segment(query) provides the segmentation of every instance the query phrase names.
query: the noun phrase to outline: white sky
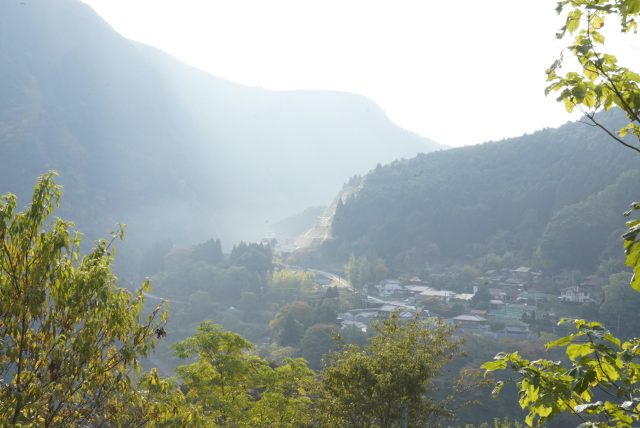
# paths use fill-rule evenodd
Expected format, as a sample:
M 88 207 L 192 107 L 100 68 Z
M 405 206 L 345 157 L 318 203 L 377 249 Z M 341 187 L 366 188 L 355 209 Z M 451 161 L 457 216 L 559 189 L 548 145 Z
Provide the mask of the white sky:
M 562 46 L 553 38 L 561 23 L 555 12 L 556 0 L 469 0 L 447 1 L 413 0 L 84 0 L 124 36 L 158 47 L 189 64 L 238 83 L 272 89 L 326 89 L 360 93 L 374 100 L 400 126 L 448 145 L 458 146 L 519 135 L 545 127 L 562 124 L 571 118 L 553 98 L 544 96 L 545 70 L 557 56 Z

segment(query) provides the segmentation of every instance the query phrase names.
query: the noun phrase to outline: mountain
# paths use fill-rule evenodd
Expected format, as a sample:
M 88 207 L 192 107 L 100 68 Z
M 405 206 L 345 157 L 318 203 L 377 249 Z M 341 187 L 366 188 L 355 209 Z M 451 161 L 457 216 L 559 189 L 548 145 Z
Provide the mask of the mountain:
M 477 260 L 488 255 L 502 256 L 510 252 L 523 262 L 534 262 L 547 269 L 576 269 L 593 272 L 601 262 L 611 256 L 622 261 L 620 234 L 625 227 L 623 213 L 632 201 L 638 198 L 640 159 L 631 151 L 614 142 L 599 129 L 576 122 L 512 139 L 428 154 L 378 167 L 361 179 L 357 192 L 339 203 L 331 220 L 331 239 L 324 244 L 324 248 L 345 258 L 352 253 L 384 258 L 397 269 L 450 260 Z M 619 111 L 600 114 L 600 120 L 612 128 L 619 128 L 624 121 Z
M 56 169 L 66 190 L 61 214 L 74 219 L 92 237 L 106 234 L 117 222 L 129 223 L 129 236 L 135 240 L 166 239 L 181 243 L 219 236 L 227 243 L 261 237 L 269 223 L 310 206 L 327 204 L 341 185 L 354 173 L 364 173 L 378 164 L 443 147 L 394 125 L 377 105 L 360 95 L 325 91 L 302 91 L 278 92 L 236 84 L 199 71 L 154 48 L 122 38 L 89 7 L 76 0 L 0 1 L 0 194 L 9 191 L 28 196 L 35 177 L 48 169 Z

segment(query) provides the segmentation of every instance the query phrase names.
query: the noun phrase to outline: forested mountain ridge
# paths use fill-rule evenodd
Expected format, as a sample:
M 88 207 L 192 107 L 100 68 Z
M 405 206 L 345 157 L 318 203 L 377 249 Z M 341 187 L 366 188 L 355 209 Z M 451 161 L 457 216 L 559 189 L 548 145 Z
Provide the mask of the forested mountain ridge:
M 351 253 L 383 257 L 397 268 L 417 267 L 444 259 L 472 260 L 491 254 L 501 256 L 510 251 L 524 262 L 536 262 L 542 267 L 591 271 L 613 251 L 616 256 L 621 250 L 620 234 L 624 228 L 623 212 L 636 197 L 640 176 L 637 171 L 640 159 L 595 128 L 581 123 L 569 123 L 556 129 L 546 129 L 516 138 L 429 154 L 379 167 L 364 177 L 360 191 L 339 207 L 332 221 L 332 240 L 324 244 L 346 256 Z M 599 116 L 613 129 L 621 119 L 616 112 Z
M 8 0 L 0 3 L 0 162 L 0 193 L 10 190 L 27 196 L 32 178 L 51 168 L 59 171 L 66 195 L 62 215 L 71 214 L 88 234 L 104 235 L 115 222 L 129 223 L 130 238 L 151 236 L 186 241 L 218 236 L 229 242 L 260 236 L 267 224 L 310 206 L 329 202 L 336 188 L 352 174 L 367 171 L 377 164 L 439 148 L 435 143 L 395 126 L 375 103 L 355 94 L 318 91 L 278 92 L 238 85 L 187 66 L 165 53 L 121 37 L 91 9 L 77 0 L 46 0 L 31 2 Z

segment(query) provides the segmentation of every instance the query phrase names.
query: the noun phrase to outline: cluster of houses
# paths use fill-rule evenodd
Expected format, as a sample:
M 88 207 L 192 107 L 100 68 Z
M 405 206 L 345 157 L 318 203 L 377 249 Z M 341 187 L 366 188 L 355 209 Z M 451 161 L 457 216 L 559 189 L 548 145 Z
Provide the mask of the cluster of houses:
M 459 332 L 477 334 L 494 337 L 506 337 L 529 338 L 533 336 L 528 321 L 534 320 L 557 319 L 556 315 L 550 311 L 550 302 L 557 302 L 569 304 L 581 304 L 591 302 L 599 303 L 602 298 L 602 288 L 604 280 L 595 276 L 589 276 L 579 283 L 569 275 L 552 278 L 554 283 L 560 286 L 560 295 L 540 292 L 543 279 L 541 272 L 525 266 L 512 269 L 489 270 L 475 280 L 469 287 L 473 292 L 458 292 L 434 288 L 428 282 L 415 277 L 405 281 L 391 279 L 380 282 L 374 286 L 376 297 L 368 296 L 365 308 L 352 310 L 339 314 L 338 319 L 343 328 L 351 325 L 365 332 L 372 320 L 388 317 L 390 313 L 397 311 L 401 318 L 410 319 L 418 315 L 426 317 L 439 315 L 430 312 L 424 308 L 450 307 L 458 303 L 458 308 L 463 308 L 463 313 L 445 320 L 449 323 L 457 325 Z M 482 309 L 474 309 L 470 303 L 480 287 L 486 287 L 489 295 Z
M 529 267 L 522 266 L 514 269 L 489 270 L 477 280 L 490 286 L 489 291 L 492 298 L 506 302 L 531 302 L 537 299 L 548 300 L 555 299 L 563 303 L 577 304 L 590 303 L 601 303 L 603 298 L 602 288 L 606 283 L 606 279 L 593 275 L 586 277 L 579 283 L 571 273 L 567 273 L 555 275 L 551 280 L 560 291 L 560 295 L 533 291 L 539 288 L 543 280 L 541 271 L 536 271 Z
M 477 310 L 471 310 L 467 312 L 444 320 L 446 323 L 457 326 L 456 334 L 472 334 L 485 336 L 493 338 L 502 338 L 506 337 L 522 339 L 528 339 L 534 336 L 530 330 L 528 324 L 517 319 L 511 320 L 503 324 L 499 330 L 491 330 L 491 324 L 494 319 L 487 311 Z M 423 308 L 399 303 L 385 303 L 378 305 L 379 301 L 370 300 L 372 306 L 364 309 L 353 309 L 338 315 L 338 321 L 342 328 L 354 327 L 366 333 L 371 322 L 378 319 L 386 319 L 392 312 L 397 312 L 400 319 L 408 320 L 413 318 L 417 315 L 424 318 L 435 317 L 439 316 Z
M 473 297 L 475 293 L 458 293 L 447 290 L 440 290 L 430 287 L 426 281 L 422 281 L 419 277 L 415 277 L 404 283 L 398 280 L 385 280 L 374 286 L 379 296 L 384 298 L 393 297 L 403 297 L 414 303 L 421 303 L 436 300 L 440 300 L 448 303 L 454 300 L 469 302 Z
M 572 303 L 601 303 L 604 297 L 603 288 L 606 284 L 605 280 L 594 275 L 590 275 L 585 278 L 579 284 L 566 286 L 561 289 L 560 301 Z

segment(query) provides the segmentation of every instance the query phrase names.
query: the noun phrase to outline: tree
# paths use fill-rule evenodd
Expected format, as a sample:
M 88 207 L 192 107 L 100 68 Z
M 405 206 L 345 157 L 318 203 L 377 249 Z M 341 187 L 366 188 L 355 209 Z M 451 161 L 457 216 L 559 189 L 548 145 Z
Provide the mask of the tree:
M 546 72 L 549 84 L 545 93 L 559 92 L 558 100 L 564 103 L 569 112 L 578 107 L 585 113 L 585 117 L 594 125 L 605 131 L 612 139 L 640 153 L 640 148 L 624 140 L 625 135 L 632 135 L 640 140 L 640 74 L 621 65 L 617 57 L 605 51 L 605 20 L 617 20 L 618 24 L 617 28 L 624 34 L 635 34 L 637 30 L 637 19 L 640 14 L 640 3 L 636 0 L 560 0 L 556 9 L 559 14 L 564 14 L 566 22 L 556 35 L 560 39 L 571 36 L 570 45 L 561 55 Z M 616 106 L 625 113 L 628 119 L 627 124 L 617 131 L 607 129 L 597 121 L 595 114 L 601 108 L 608 110 Z M 569 71 L 563 74 L 560 70 L 571 57 L 577 61 L 578 71 Z M 616 27 L 607 24 L 607 28 Z
M 233 247 L 229 259 L 230 265 L 244 267 L 251 272 L 257 273 L 264 275 L 271 272 L 273 268 L 272 260 L 273 258 L 271 246 L 255 243 L 247 244 L 241 241 L 241 243 Z
M 383 260 L 381 259 L 376 260 L 374 273 L 374 266 L 364 255 L 357 258 L 352 254 L 344 268 L 345 273 L 349 281 L 356 289 L 360 290 L 371 281 L 384 279 L 388 274 L 388 270 Z
M 637 34 L 637 20 L 640 15 L 640 2 L 636 0 L 563 0 L 558 3 L 557 12 L 566 16 L 566 23 L 556 35 L 561 40 L 569 34 L 573 39 L 567 49 L 569 58 L 576 58 L 579 72 L 570 71 L 563 74 L 559 71 L 566 61 L 564 53 L 552 65 L 546 72 L 549 84 L 545 93 L 560 92 L 557 100 L 563 102 L 569 111 L 576 107 L 580 108 L 585 114 L 585 118 L 598 127 L 617 142 L 635 151 L 640 153 L 640 74 L 622 65 L 615 55 L 605 52 L 605 38 L 603 33 L 606 19 L 616 20 L 618 24 L 606 28 L 618 28 L 624 35 Z M 640 292 L 640 246 L 638 242 L 640 231 L 640 219 L 627 222 L 628 232 L 623 236 L 625 253 L 627 255 L 626 264 L 634 270 L 634 276 L 630 282 L 633 288 Z M 623 111 L 627 119 L 626 124 L 616 131 L 608 129 L 599 122 L 596 113 L 599 109 L 608 110 L 616 106 Z M 640 202 L 634 202 L 626 216 L 640 210 Z M 627 137 L 634 137 L 633 143 Z
M 224 257 L 222 249 L 221 241 L 218 239 L 211 239 L 203 243 L 193 246 L 191 250 L 192 251 L 191 256 L 193 260 L 198 261 L 202 261 L 211 264 L 216 265 L 220 265 L 224 261 Z
M 300 352 L 302 357 L 307 360 L 310 367 L 316 370 L 320 370 L 323 356 L 328 353 L 337 349 L 338 345 L 335 339 L 337 332 L 336 326 L 331 324 L 315 324 L 306 330 L 300 342 Z
M 290 337 L 291 329 L 283 338 L 282 331 L 289 322 L 289 320 L 294 321 L 301 327 L 300 335 L 295 342 L 297 344 L 305 329 L 313 324 L 314 320 L 313 308 L 305 302 L 299 301 L 295 301 L 281 308 L 273 320 L 270 321 L 269 326 L 273 337 L 279 341 L 286 337 Z M 290 338 L 284 341 L 291 344 Z
M 624 342 L 617 338 L 600 323 L 573 319 L 575 333 L 547 344 L 548 348 L 565 347 L 569 365 L 543 359 L 532 361 L 522 358 L 518 353 L 498 354 L 493 361 L 482 365 L 487 371 L 510 370 L 518 375 L 517 385 L 519 389 L 521 407 L 529 411 L 525 422 L 529 425 L 542 424 L 563 413 L 571 413 L 583 422 L 581 426 L 631 426 L 640 423 L 639 375 L 640 363 L 640 340 L 634 339 Z M 576 106 L 583 111 L 587 120 L 604 131 L 617 142 L 639 153 L 640 148 L 624 138 L 631 135 L 640 140 L 640 74 L 620 65 L 615 56 L 603 51 L 605 40 L 602 30 L 607 18 L 616 19 L 623 34 L 635 33 L 640 12 L 640 0 L 561 0 L 556 11 L 566 14 L 566 23 L 556 36 L 563 38 L 569 33 L 573 38 L 568 50 L 578 62 L 580 71 L 558 72 L 566 59 L 562 55 L 547 71 L 549 85 L 546 93 L 560 91 L 558 101 L 562 101 L 570 112 Z M 640 219 L 627 222 L 628 231 L 623 235 L 626 263 L 635 272 L 630 284 L 636 291 L 640 291 L 640 246 L 638 242 Z M 601 124 L 595 114 L 601 108 L 608 110 L 614 106 L 620 108 L 626 115 L 628 122 L 617 131 L 608 129 Z M 610 284 L 608 291 L 610 301 L 617 299 L 619 289 Z M 640 203 L 635 202 L 626 216 L 640 210 Z M 499 393 L 503 385 L 500 381 L 493 392 Z
M 329 357 L 330 364 L 320 374 L 320 398 L 319 407 L 325 419 L 325 425 L 338 427 L 361 426 L 384 428 L 402 426 L 403 420 L 411 427 L 424 426 L 433 418 L 450 414 L 444 407 L 429 397 L 432 380 L 458 350 L 460 344 L 451 337 L 452 329 L 440 321 L 425 321 L 415 318 L 403 324 L 397 314 L 393 314 L 389 319 L 377 322 L 373 327 L 376 333 L 366 346 L 348 345 Z
M 629 274 L 625 272 L 616 274 L 610 276 L 608 284 L 603 288 L 604 294 L 604 300 L 600 308 L 600 315 L 603 322 L 616 332 L 617 337 L 634 337 L 640 330 L 640 314 L 637 313 L 640 306 L 640 294 L 634 290 L 629 286 Z
M 287 313 L 279 322 L 277 328 L 277 342 L 282 346 L 297 346 L 301 339 L 305 331 L 305 327 L 302 323 L 295 319 L 291 313 Z
M 352 253 L 347 263 L 344 267 L 344 271 L 348 281 L 357 289 L 360 289 L 362 286 L 362 282 L 360 276 L 360 271 L 356 257 Z
M 301 294 L 313 290 L 316 285 L 316 278 L 314 272 L 302 271 L 296 271 L 287 269 L 283 269 L 272 273 L 268 288 L 269 292 L 280 297 L 282 301 L 285 301 L 299 298 Z
M 340 308 L 340 303 L 338 298 L 327 299 L 325 298 L 314 307 L 314 319 L 315 323 L 324 323 L 328 324 L 336 322 L 338 312 Z
M 111 268 L 113 260 L 113 241 L 99 240 L 94 249 L 84 256 L 80 252 L 81 233 L 73 231 L 73 223 L 56 218 L 50 219 L 60 200 L 62 188 L 54 183 L 55 173 L 51 172 L 38 178 L 30 205 L 23 212 L 16 212 L 17 199 L 13 194 L 0 196 L 0 380 L 0 425 L 60 427 L 75 426 L 133 426 L 145 423 L 148 407 L 145 397 L 135 387 L 135 373 L 140 370 L 139 358 L 147 355 L 154 345 L 154 335 L 162 336 L 165 314 L 161 307 L 156 307 L 142 324 L 139 319 L 145 302 L 141 290 L 150 288 L 148 281 L 134 294 L 124 289 L 119 289 Z
M 205 321 L 197 327 L 195 335 L 175 344 L 176 354 L 181 358 L 196 358 L 191 364 L 179 366 L 176 371 L 179 383 L 162 380 L 154 382 L 162 388 L 152 388 L 153 396 L 158 402 L 157 424 L 165 426 L 211 426 L 298 427 L 309 423 L 311 416 L 311 400 L 308 393 L 313 390 L 314 378 L 313 373 L 302 359 L 286 359 L 281 367 L 272 367 L 266 360 L 248 353 L 252 348 L 252 344 L 240 335 L 223 330 L 217 325 Z
M 640 400 L 638 396 L 640 361 L 640 339 L 622 342 L 605 329 L 601 323 L 581 320 L 562 320 L 574 323 L 575 331 L 571 334 L 547 344 L 546 348 L 565 347 L 570 364 L 542 359 L 531 361 L 522 357 L 516 352 L 508 354 L 500 353 L 491 361 L 482 366 L 487 372 L 507 369 L 518 376 L 519 402 L 522 408 L 528 411 L 525 421 L 529 426 L 543 425 L 553 418 L 565 413 L 573 414 L 587 427 L 617 426 L 621 427 L 636 426 L 640 421 Z M 504 383 L 498 382 L 494 391 L 494 396 L 500 393 Z
M 373 282 L 378 282 L 388 278 L 390 272 L 387 266 L 385 261 L 381 258 L 377 258 L 373 263 L 371 267 L 371 278 Z
M 483 286 L 478 288 L 478 290 L 472 298 L 472 305 L 477 308 L 482 307 L 489 307 L 491 299 L 491 295 L 489 291 L 489 286 Z

